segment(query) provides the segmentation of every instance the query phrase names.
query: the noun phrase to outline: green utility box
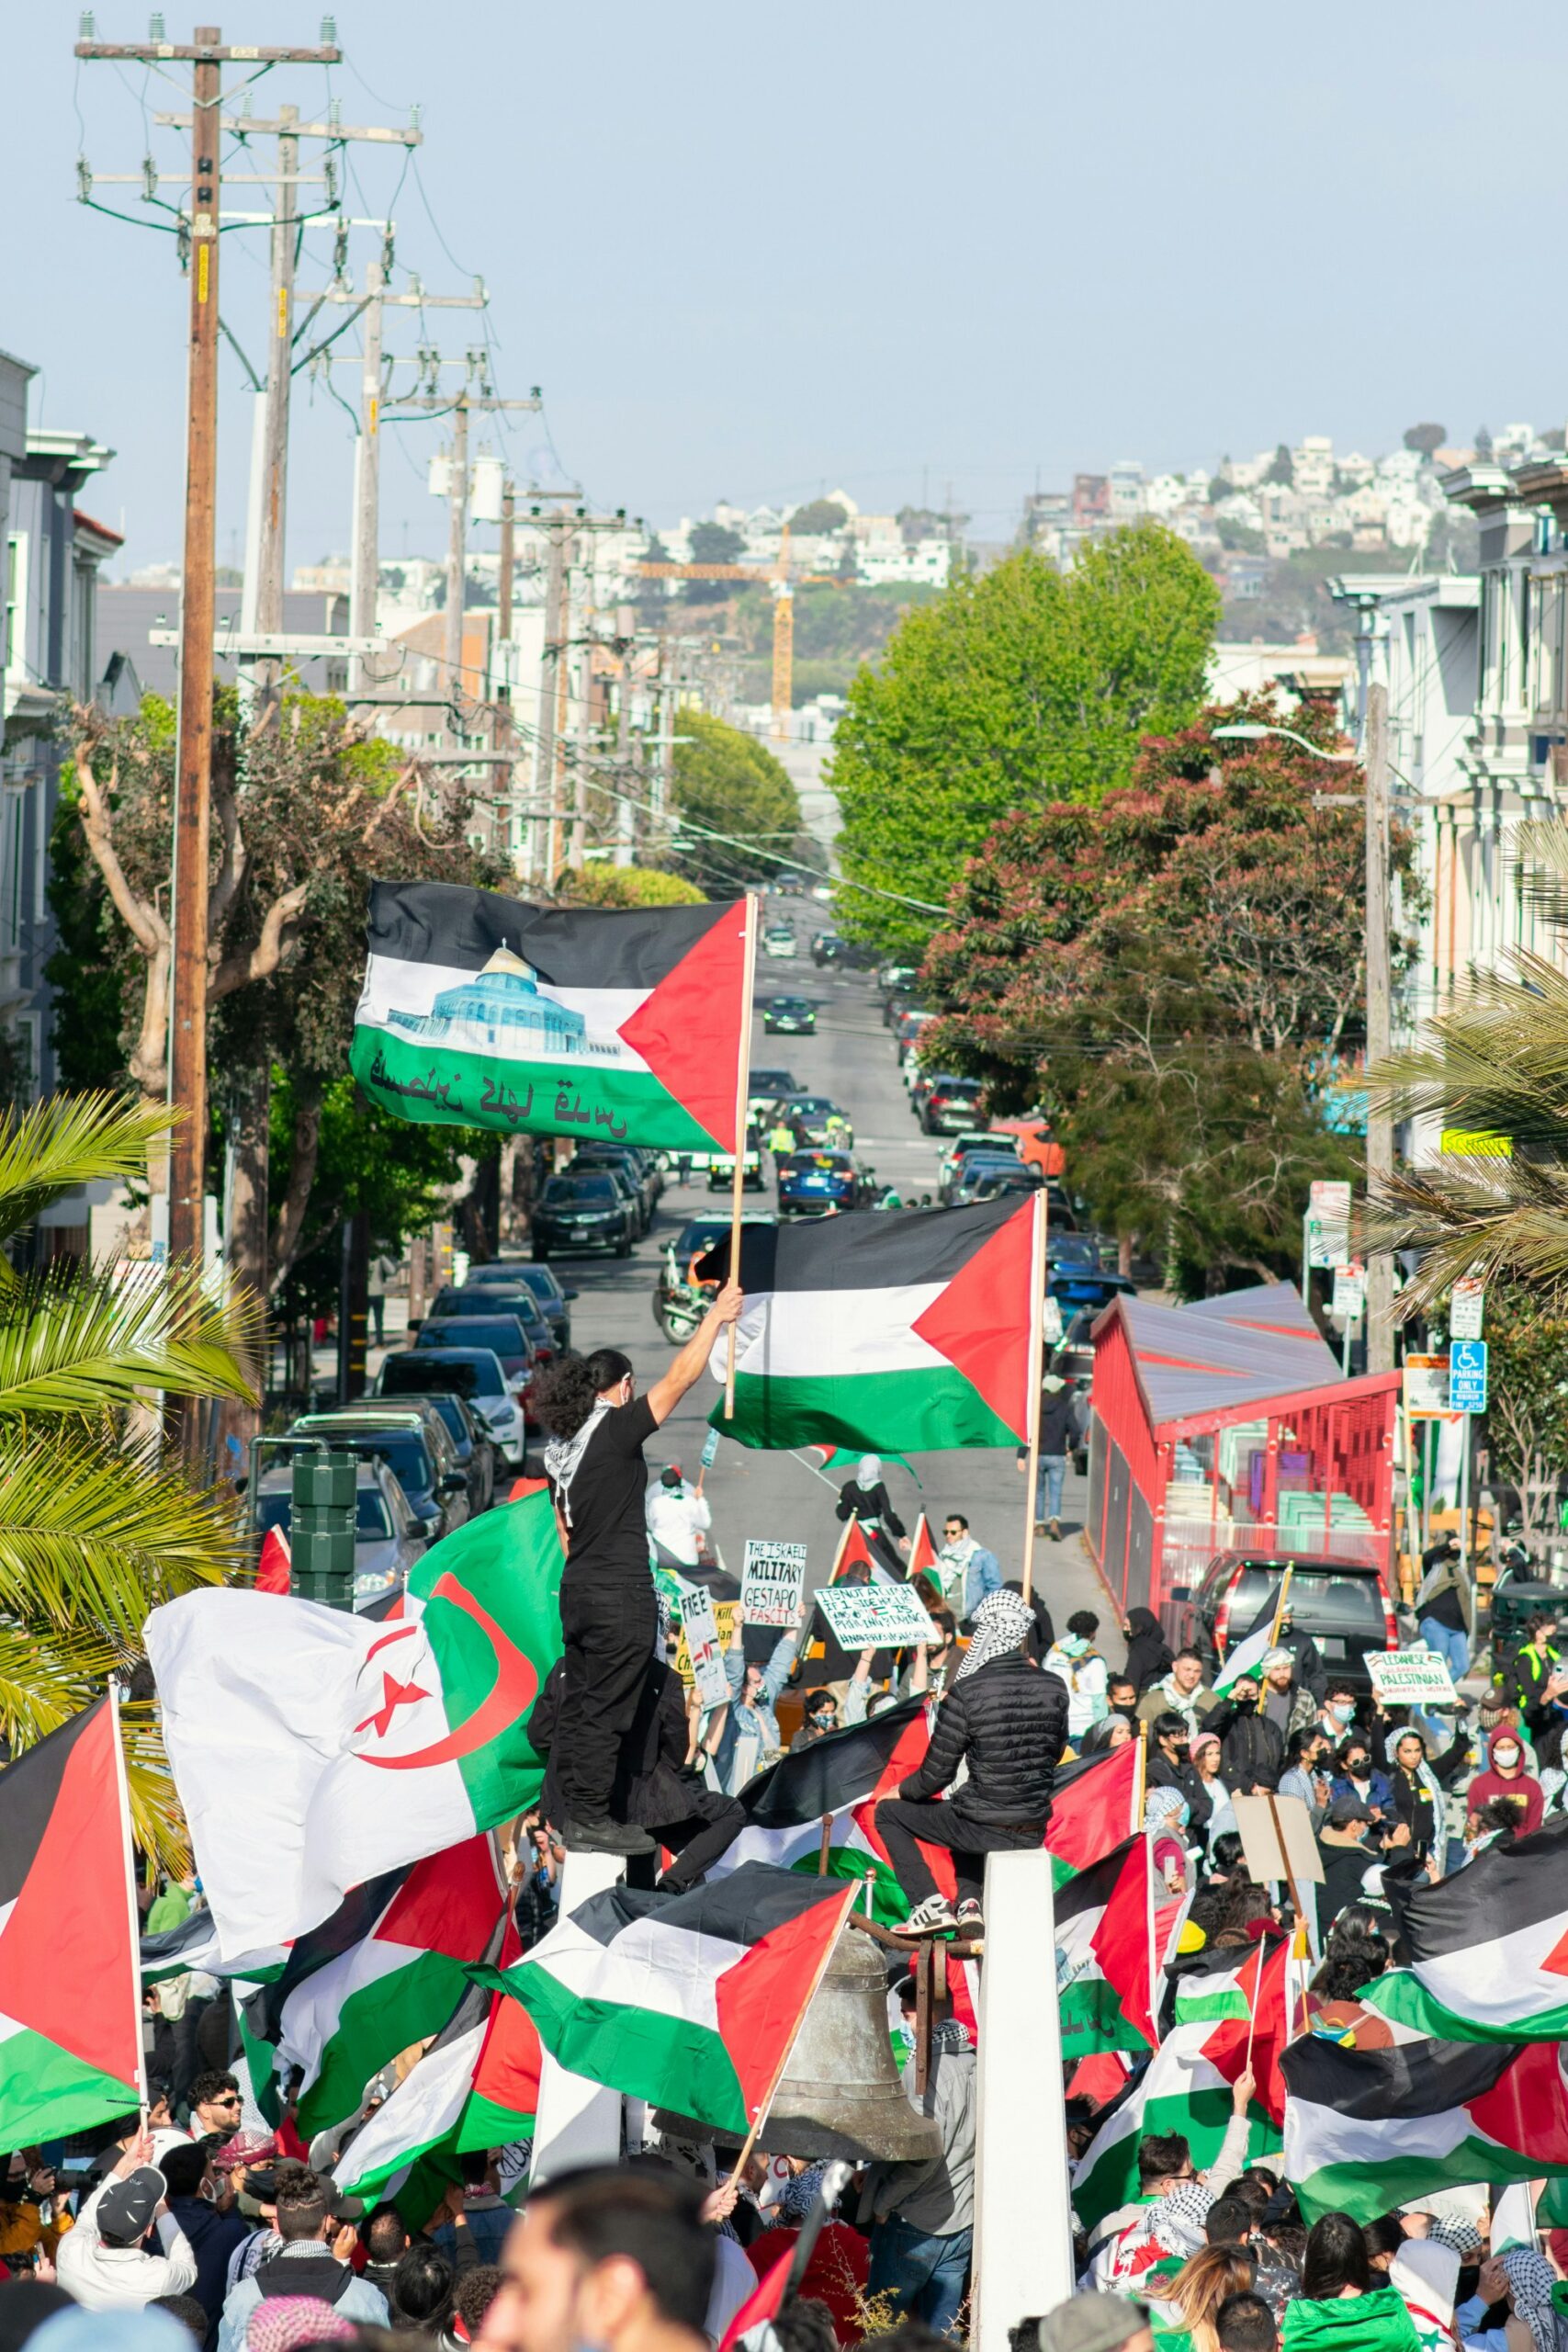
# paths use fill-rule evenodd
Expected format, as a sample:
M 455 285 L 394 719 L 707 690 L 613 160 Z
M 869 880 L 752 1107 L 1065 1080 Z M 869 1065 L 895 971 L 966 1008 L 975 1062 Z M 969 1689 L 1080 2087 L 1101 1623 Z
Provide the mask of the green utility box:
M 354 1607 L 358 1456 L 345 1453 L 302 1451 L 294 1455 L 291 1472 L 291 1589 L 294 1595 L 349 1612 Z

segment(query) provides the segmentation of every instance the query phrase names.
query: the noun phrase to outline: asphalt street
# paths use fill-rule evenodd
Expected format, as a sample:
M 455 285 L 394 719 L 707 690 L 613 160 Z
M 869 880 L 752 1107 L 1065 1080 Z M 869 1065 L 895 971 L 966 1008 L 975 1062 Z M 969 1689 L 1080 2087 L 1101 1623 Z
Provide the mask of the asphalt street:
M 857 1155 L 909 1201 L 935 1190 L 942 1142 L 923 1135 L 912 1116 L 872 977 L 814 967 L 808 953 L 811 934 L 828 927 L 824 910 L 808 901 L 769 899 L 765 921 L 790 920 L 800 942 L 796 960 L 760 958 L 756 994 L 799 993 L 819 1007 L 816 1037 L 767 1037 L 756 1021 L 751 1066 L 789 1068 L 804 1090 L 830 1096 L 853 1120 Z M 713 1535 L 729 1569 L 739 1574 L 747 1537 L 807 1543 L 807 1589 L 827 1581 L 840 1530 L 833 1513 L 837 1491 L 796 1454 L 756 1452 L 723 1440 L 704 1489 L 713 1508 Z M 552 1259 L 561 1281 L 581 1293 L 573 1310 L 573 1344 L 582 1349 L 611 1343 L 627 1352 L 644 1386 L 663 1370 L 672 1352 L 655 1323 L 652 1305 L 660 1248 L 694 1213 L 728 1209 L 729 1193 L 670 1184 L 651 1230 L 629 1259 Z M 910 1529 L 923 1505 L 939 1540 L 942 1514 L 958 1509 L 1012 1577 L 1021 1573 L 1024 1529 L 1024 1483 L 1010 1448 L 927 1453 L 911 1455 L 915 1477 L 890 1462 L 885 1474 L 894 1506 Z M 1068 1473 L 1061 1544 L 1037 1538 L 1036 1580 L 1059 1626 L 1074 1608 L 1095 1608 L 1114 1645 L 1109 1609 L 1080 1540 L 1085 1484 Z M 705 1376 L 649 1449 L 650 1466 L 675 1459 L 694 1480 L 716 1385 Z M 773 1207 L 772 1164 L 766 1193 L 747 1194 L 748 1207 Z

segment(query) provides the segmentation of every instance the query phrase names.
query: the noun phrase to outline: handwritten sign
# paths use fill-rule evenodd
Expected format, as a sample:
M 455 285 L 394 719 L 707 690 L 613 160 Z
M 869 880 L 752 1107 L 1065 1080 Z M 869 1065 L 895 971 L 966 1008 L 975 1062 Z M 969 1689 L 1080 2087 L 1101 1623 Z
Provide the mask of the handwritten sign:
M 916 1594 L 906 1585 L 840 1585 L 820 1589 L 815 1600 L 841 1649 L 851 1653 L 868 1648 L 893 1648 L 926 1643 L 939 1638 L 938 1629 Z
M 741 1594 L 741 1618 L 746 1624 L 784 1627 L 792 1624 L 803 1592 L 807 1548 L 805 1544 L 748 1539 L 745 1545 Z
M 1456 1703 L 1456 1694 L 1447 1662 L 1441 1656 L 1422 1647 L 1392 1652 L 1363 1654 L 1375 1699 L 1382 1704 L 1393 1704 L 1452 1706 Z
M 695 1587 L 686 1596 L 683 1607 L 683 1635 L 691 1664 L 692 1677 L 705 1707 L 716 1707 L 727 1702 L 729 1691 L 713 1600 L 705 1589 Z

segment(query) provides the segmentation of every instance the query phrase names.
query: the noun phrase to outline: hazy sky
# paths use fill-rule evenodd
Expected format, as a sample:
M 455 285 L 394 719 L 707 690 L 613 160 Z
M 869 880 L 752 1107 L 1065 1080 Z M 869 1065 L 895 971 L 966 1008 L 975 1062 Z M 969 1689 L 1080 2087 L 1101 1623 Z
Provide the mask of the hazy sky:
M 981 537 L 1009 536 L 1023 492 L 1131 455 L 1151 469 L 1209 463 L 1315 431 L 1374 454 L 1422 418 L 1461 438 L 1517 418 L 1560 424 L 1568 408 L 1550 263 L 1564 206 L 1558 141 L 1518 111 L 1519 74 L 1556 52 L 1562 11 L 1528 0 L 1490 11 L 1454 0 L 1323 0 L 1312 10 L 1216 0 L 1179 12 L 1150 0 L 794 0 L 783 8 L 696 0 L 570 6 L 350 0 L 336 12 L 347 63 L 330 77 L 345 121 L 401 120 L 418 101 L 427 141 L 396 200 L 399 258 L 441 292 L 486 276 L 498 390 L 545 387 L 547 419 L 515 418 L 504 446 L 520 478 L 561 465 L 594 501 L 668 521 L 716 500 L 793 502 L 840 483 L 872 509 L 952 492 Z M 7 11 L 0 345 L 42 368 L 33 418 L 87 428 L 119 454 L 84 503 L 129 532 L 128 564 L 177 556 L 182 481 L 185 298 L 173 243 L 73 203 L 78 148 L 99 174 L 139 170 L 152 112 L 179 106 L 179 88 L 153 73 L 73 61 L 76 7 L 39 0 Z M 348 544 L 352 425 L 341 407 L 298 378 L 288 549 L 290 567 Z M 402 426 L 384 466 L 383 553 L 443 551 L 445 526 L 423 478 L 439 427 Z M 239 548 L 250 420 L 240 368 L 224 356 L 220 557 Z M 254 358 L 264 333 L 265 232 L 224 237 L 223 315 Z M 227 0 L 221 28 L 231 41 L 314 41 L 319 12 L 273 0 Z M 282 68 L 256 86 L 252 110 L 323 105 L 326 74 Z M 378 215 L 392 198 L 396 159 L 358 148 L 354 211 Z M 145 10 L 103 0 L 99 39 L 145 38 Z M 323 284 L 331 240 L 317 232 L 301 282 Z M 176 167 L 183 135 L 152 131 L 163 170 Z M 100 201 L 140 212 L 137 189 L 97 186 Z M 471 322 L 446 312 L 443 347 L 460 352 Z M 375 243 L 355 232 L 356 273 Z

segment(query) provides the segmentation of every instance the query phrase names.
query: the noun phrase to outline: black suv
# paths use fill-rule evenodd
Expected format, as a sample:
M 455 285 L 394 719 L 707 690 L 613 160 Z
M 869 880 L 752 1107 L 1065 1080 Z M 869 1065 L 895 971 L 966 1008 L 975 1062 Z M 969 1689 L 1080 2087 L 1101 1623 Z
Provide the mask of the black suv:
M 608 1170 L 589 1170 L 580 1174 L 565 1173 L 550 1177 L 532 1213 L 532 1254 L 536 1261 L 546 1261 L 554 1250 L 562 1254 L 608 1250 L 619 1257 L 629 1256 L 637 1234 L 633 1204 L 622 1195 Z
M 1339 1674 L 1363 1696 L 1371 1692 L 1371 1679 L 1363 1663 L 1366 1653 L 1394 1650 L 1402 1646 L 1397 1619 L 1381 1572 L 1369 1563 L 1292 1555 L 1230 1553 L 1213 1559 L 1195 1589 L 1177 1589 L 1180 1641 L 1203 1652 L 1206 1676 L 1212 1676 L 1231 1646 L 1250 1632 L 1276 1597 L 1287 1569 L 1293 1570 L 1288 1605 L 1293 1627 L 1311 1635 L 1329 1673 Z

